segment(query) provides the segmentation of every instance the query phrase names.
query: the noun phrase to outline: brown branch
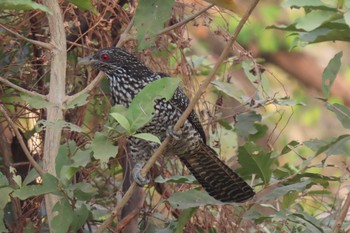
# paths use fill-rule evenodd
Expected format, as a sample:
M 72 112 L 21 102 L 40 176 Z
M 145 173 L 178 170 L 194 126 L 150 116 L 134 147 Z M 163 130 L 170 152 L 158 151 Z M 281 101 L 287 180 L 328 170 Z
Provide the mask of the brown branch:
M 41 177 L 42 176 L 43 176 L 45 172 L 44 171 L 41 167 L 34 159 L 30 153 L 24 141 L 22 136 L 19 131 L 18 128 L 12 120 L 10 116 L 8 115 L 6 111 L 3 107 L 3 105 L 0 105 L 0 111 L 4 116 L 9 124 L 13 130 L 20 144 L 20 145 L 24 152 L 28 160 Z
M 344 204 L 340 211 L 338 218 L 337 217 L 336 222 L 332 231 L 332 233 L 337 233 L 339 232 L 344 221 L 347 215 L 348 211 L 350 207 L 350 192 L 349 192 L 346 199 Z
M 36 40 L 33 40 L 25 37 L 14 31 L 13 31 L 10 29 L 1 24 L 0 23 L 0 27 L 1 27 L 10 33 L 21 39 L 22 39 L 31 43 L 42 47 L 47 49 L 51 50 L 55 48 L 52 44 Z
M 202 9 L 194 14 L 190 16 L 184 20 L 166 28 L 165 28 L 156 34 L 160 35 L 164 34 L 170 31 L 183 25 L 196 18 L 200 15 L 207 11 L 208 10 L 215 5 L 213 4 L 211 4 L 206 7 Z
M 234 33 L 228 42 L 224 50 L 220 56 L 216 64 L 209 75 L 205 82 L 201 85 L 193 98 L 187 108 L 181 116 L 177 122 L 174 127 L 174 131 L 177 131 L 184 123 L 187 119 L 189 115 L 205 90 L 214 79 L 217 71 L 221 64 L 223 63 L 237 38 L 239 33 L 246 22 L 259 1 L 260 0 L 254 0 L 248 10 L 240 21 Z M 133 182 L 130 187 L 116 207 L 112 212 L 110 216 L 104 221 L 97 231 L 99 233 L 103 233 L 105 229 L 109 226 L 124 206 L 129 200 L 136 187 L 136 183 Z M 166 148 L 170 141 L 170 137 L 167 137 L 162 143 L 145 165 L 142 170 L 142 175 L 145 176 L 153 165 Z
M 8 86 L 12 87 L 14 89 L 26 94 L 30 96 L 35 96 L 40 97 L 44 99 L 47 99 L 45 95 L 42 95 L 34 91 L 30 91 L 19 86 L 15 84 L 14 84 L 6 79 L 2 77 L 0 77 L 0 82 L 1 82 L 7 85 Z

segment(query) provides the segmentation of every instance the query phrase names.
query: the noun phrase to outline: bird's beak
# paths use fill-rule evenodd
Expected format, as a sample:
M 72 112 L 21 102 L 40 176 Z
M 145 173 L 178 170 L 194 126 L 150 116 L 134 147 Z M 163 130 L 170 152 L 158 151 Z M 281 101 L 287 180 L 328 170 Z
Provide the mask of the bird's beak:
M 94 56 L 88 56 L 83 58 L 78 58 L 78 65 L 91 65 L 97 61 L 92 57 Z

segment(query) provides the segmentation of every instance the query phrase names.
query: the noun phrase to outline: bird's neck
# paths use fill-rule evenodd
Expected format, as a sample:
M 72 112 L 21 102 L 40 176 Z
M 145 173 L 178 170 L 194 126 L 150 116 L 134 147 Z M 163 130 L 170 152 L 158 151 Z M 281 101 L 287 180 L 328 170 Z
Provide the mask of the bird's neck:
M 115 104 L 121 104 L 127 107 L 129 106 L 133 98 L 148 84 L 155 80 L 159 79 L 160 77 L 159 75 L 153 72 L 146 68 L 142 70 L 134 69 L 129 69 L 119 68 L 111 72 L 105 72 L 108 78 L 110 83 L 111 94 Z

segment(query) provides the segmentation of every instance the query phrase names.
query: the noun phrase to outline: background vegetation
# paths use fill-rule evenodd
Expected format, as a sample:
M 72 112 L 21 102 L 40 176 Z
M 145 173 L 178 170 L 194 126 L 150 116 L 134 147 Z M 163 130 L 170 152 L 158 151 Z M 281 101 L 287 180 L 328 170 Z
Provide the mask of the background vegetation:
M 233 1 L 218 0 L 204 1 L 179 0 L 99 1 L 71 0 L 59 1 L 1 0 L 0 5 L 0 85 L 1 89 L 0 116 L 0 232 L 7 232 L 282 232 L 349 232 L 349 147 L 350 109 L 349 80 L 350 2 L 341 0 Z M 131 162 L 125 149 L 125 137 L 132 134 L 148 120 L 139 108 L 140 101 L 127 110 L 119 106 L 111 107 L 107 80 L 88 67 L 78 66 L 78 59 L 92 53 L 98 48 L 118 46 L 132 52 L 151 68 L 175 77 L 153 85 L 139 97 L 148 108 L 151 99 L 169 95 L 177 85 L 182 86 L 191 99 L 195 99 L 206 84 L 210 84 L 198 102 L 195 109 L 200 117 L 210 144 L 226 162 L 252 184 L 257 193 L 256 197 L 247 203 L 223 205 L 212 198 L 198 186 L 195 180 L 176 158 L 159 158 L 149 173 L 154 181 L 144 188 L 137 187 L 129 179 Z M 136 135 L 150 140 L 158 140 L 150 135 Z

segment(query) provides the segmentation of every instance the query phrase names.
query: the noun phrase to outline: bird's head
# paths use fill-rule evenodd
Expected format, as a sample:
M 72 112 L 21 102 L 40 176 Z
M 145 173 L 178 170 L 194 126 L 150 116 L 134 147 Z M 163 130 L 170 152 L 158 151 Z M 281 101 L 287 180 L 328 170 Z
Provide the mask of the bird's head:
M 102 71 L 106 73 L 112 73 L 119 69 L 126 70 L 137 70 L 146 68 L 136 57 L 122 49 L 118 48 L 107 48 L 97 51 L 94 55 L 81 59 L 78 64 L 85 65 L 92 65 L 96 69 Z

